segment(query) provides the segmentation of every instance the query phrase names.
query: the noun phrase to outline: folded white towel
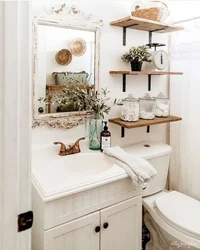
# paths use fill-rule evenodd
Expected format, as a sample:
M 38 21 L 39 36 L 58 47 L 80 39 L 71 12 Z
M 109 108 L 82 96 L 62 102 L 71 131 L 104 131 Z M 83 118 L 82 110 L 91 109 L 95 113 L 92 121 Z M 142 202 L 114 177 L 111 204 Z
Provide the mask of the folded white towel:
M 136 175 L 128 165 L 121 161 L 115 158 L 113 159 L 115 159 L 115 163 L 119 166 L 123 168 L 131 179 L 132 180 L 132 184 L 135 188 L 139 183 L 139 180 L 137 176 Z M 109 155 L 108 157 L 110 157 Z
M 109 156 L 114 158 L 116 164 L 117 164 L 123 168 L 128 174 L 131 178 L 133 182 L 133 184 L 137 182 L 142 182 L 142 183 L 146 182 L 155 177 L 157 173 L 156 171 L 149 162 L 142 158 L 132 155 L 131 155 L 126 152 L 121 148 L 117 146 L 118 147 L 113 147 L 104 149 L 104 153 Z

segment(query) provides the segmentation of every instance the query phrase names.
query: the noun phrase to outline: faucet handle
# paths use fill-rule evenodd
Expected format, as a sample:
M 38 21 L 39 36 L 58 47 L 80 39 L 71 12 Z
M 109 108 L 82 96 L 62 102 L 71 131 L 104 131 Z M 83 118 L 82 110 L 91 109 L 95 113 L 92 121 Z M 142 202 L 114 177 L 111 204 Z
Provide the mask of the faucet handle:
M 65 153 L 66 152 L 66 148 L 65 144 L 64 144 L 61 142 L 54 142 L 54 145 L 56 145 L 60 144 L 61 145 L 60 149 L 60 153 Z
M 75 143 L 73 147 L 78 151 L 80 152 L 80 147 L 79 143 L 81 140 L 85 140 L 85 137 L 81 137 L 83 138 L 79 138 Z

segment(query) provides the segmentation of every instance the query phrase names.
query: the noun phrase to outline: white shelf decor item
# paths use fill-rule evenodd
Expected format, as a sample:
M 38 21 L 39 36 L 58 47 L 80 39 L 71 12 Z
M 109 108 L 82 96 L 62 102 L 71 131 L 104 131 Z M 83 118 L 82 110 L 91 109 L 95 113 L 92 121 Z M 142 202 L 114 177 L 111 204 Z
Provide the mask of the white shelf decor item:
M 139 120 L 139 104 L 138 100 L 134 98 L 132 94 L 129 94 L 127 98 L 125 98 L 124 103 L 121 109 L 121 119 L 124 121 L 135 122 Z

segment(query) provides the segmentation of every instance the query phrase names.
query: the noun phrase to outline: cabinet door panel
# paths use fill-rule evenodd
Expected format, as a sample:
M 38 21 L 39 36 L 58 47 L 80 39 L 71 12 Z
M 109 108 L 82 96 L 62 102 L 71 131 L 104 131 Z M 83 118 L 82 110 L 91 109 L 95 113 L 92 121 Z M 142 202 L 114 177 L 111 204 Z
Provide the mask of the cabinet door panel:
M 137 197 L 113 206 L 108 208 L 101 211 L 101 250 L 141 250 L 142 218 L 142 197 Z M 104 225 L 108 226 L 105 230 Z M 107 221 L 108 225 L 105 224 Z
M 99 218 L 99 212 L 92 214 L 73 221 L 49 230 L 45 232 L 44 241 L 44 250 L 99 250 L 99 233 L 96 233 L 95 230 L 96 226 L 99 226 L 100 223 Z

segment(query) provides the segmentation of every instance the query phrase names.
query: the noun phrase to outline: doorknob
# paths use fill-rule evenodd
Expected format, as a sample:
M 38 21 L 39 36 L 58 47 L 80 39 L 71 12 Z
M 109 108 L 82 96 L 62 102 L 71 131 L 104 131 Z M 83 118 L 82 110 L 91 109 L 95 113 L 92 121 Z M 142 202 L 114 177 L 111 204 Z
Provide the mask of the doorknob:
M 106 221 L 103 225 L 103 228 L 106 229 L 109 227 L 108 221 L 107 223 Z
M 100 226 L 98 226 L 95 228 L 95 232 L 98 233 L 99 233 L 101 229 Z
M 33 223 L 33 213 L 32 211 L 28 211 L 30 212 L 23 213 L 19 215 L 18 216 L 18 232 L 20 232 L 31 228 Z

